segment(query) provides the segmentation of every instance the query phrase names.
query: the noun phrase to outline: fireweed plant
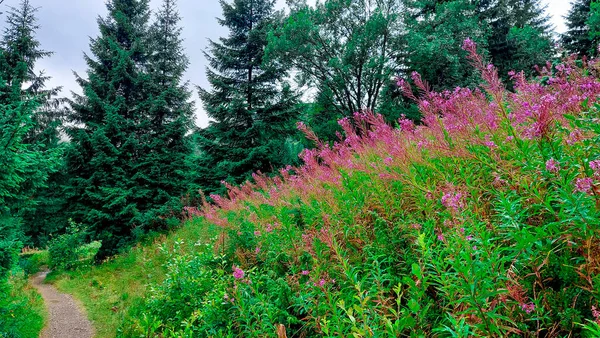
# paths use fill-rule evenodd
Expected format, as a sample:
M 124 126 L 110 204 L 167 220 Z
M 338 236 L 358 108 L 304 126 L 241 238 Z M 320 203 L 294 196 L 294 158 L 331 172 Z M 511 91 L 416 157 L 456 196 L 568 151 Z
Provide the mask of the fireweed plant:
M 403 79 L 397 82 L 404 94 L 418 102 L 423 118 L 421 125 L 402 118 L 396 128 L 386 124 L 381 116 L 362 111 L 338 122 L 346 134 L 332 146 L 320 142 L 305 124 L 298 126 L 318 147 L 302 152 L 303 167 L 282 169 L 278 178 L 256 174 L 253 182 L 238 187 L 228 186 L 228 197 L 212 196 L 214 204 L 205 203 L 202 208 L 185 208 L 189 216 L 220 227 L 222 233 L 211 243 L 198 243 L 195 253 L 171 250 L 165 281 L 153 287 L 144 304 L 133 310 L 121 329 L 124 336 L 179 336 L 248 337 L 429 337 L 529 337 L 592 336 L 600 331 L 600 241 L 599 234 L 600 212 L 600 61 L 570 58 L 558 65 L 547 64 L 536 81 L 527 81 L 522 73 L 512 73 L 514 92 L 505 91 L 494 66 L 486 64 L 472 41 L 466 40 L 463 47 L 485 83 L 478 89 L 459 88 L 437 94 L 415 73 L 412 77 L 417 93 Z

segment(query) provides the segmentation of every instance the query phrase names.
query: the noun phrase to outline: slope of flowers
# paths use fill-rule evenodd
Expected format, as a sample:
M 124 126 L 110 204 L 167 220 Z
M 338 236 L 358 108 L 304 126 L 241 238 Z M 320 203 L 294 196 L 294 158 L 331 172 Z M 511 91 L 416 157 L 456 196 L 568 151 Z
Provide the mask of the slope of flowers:
M 404 81 L 397 82 L 406 95 L 418 101 L 424 119 L 421 126 L 401 118 L 398 129 L 385 124 L 380 116 L 362 112 L 340 122 L 346 134 L 332 147 L 319 142 L 305 125 L 298 126 L 317 143 L 317 148 L 303 152 L 304 167 L 283 169 L 276 179 L 256 174 L 255 183 L 230 188 L 228 197 L 213 196 L 214 205 L 186 209 L 191 218 L 201 218 L 204 226 L 217 225 L 222 231 L 209 243 L 197 243 L 195 252 L 170 251 L 164 282 L 152 286 L 144 304 L 133 310 L 121 329 L 124 336 L 151 336 L 160 332 L 163 336 L 262 337 L 423 337 L 594 336 L 600 333 L 600 238 L 600 162 L 599 63 L 570 59 L 559 65 L 546 65 L 538 82 L 526 82 L 521 74 L 514 73 L 515 93 L 504 90 L 494 67 L 484 63 L 469 39 L 463 47 L 486 83 L 481 90 L 458 88 L 451 92 L 435 93 L 414 73 L 418 94 Z

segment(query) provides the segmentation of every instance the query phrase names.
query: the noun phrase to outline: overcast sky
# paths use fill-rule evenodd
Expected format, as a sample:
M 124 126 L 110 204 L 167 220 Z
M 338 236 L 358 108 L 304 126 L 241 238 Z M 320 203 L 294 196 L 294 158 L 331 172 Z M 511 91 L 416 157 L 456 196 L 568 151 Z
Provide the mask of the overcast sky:
M 82 57 L 83 52 L 89 52 L 89 38 L 98 36 L 98 29 L 96 21 L 98 15 L 104 16 L 106 12 L 105 1 L 101 0 L 30 0 L 33 5 L 40 7 L 38 14 L 39 22 L 41 28 L 38 32 L 38 37 L 44 49 L 55 52 L 53 56 L 38 62 L 39 69 L 43 69 L 52 79 L 49 83 L 50 87 L 63 86 L 63 94 L 68 95 L 69 91 L 80 92 L 80 88 L 76 83 L 73 75 L 73 71 L 85 76 L 86 65 Z M 221 16 L 221 9 L 218 0 L 179 0 L 179 8 L 182 18 L 184 44 L 191 63 L 185 77 L 194 85 L 208 86 L 205 76 L 205 70 L 206 62 L 202 52 L 207 47 L 207 39 L 215 40 L 219 37 L 227 34 L 227 30 L 220 26 L 215 18 Z M 557 32 L 565 31 L 563 17 L 570 7 L 569 0 L 543 0 L 548 6 L 548 12 L 552 17 Z M 195 93 L 197 112 L 196 124 L 203 127 L 209 122 Z M 4 5 L 13 6 L 18 5 L 19 0 L 5 0 Z M 157 8 L 162 0 L 152 0 L 152 8 Z M 283 9 L 285 0 L 278 0 L 278 7 Z

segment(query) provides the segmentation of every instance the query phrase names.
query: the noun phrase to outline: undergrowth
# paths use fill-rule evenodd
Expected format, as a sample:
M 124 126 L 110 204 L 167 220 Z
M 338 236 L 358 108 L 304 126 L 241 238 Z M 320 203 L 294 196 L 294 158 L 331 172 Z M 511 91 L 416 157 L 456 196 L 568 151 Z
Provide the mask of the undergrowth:
M 47 316 L 43 301 L 40 295 L 29 285 L 25 276 L 22 271 L 12 275 L 8 280 L 0 281 L 0 338 L 38 338 L 43 327 Z
M 382 117 L 365 111 L 339 122 L 346 134 L 333 146 L 321 143 L 306 125 L 299 126 L 317 146 L 302 153 L 303 167 L 282 169 L 280 177 L 270 178 L 257 174 L 253 183 L 229 188 L 228 197 L 211 196 L 214 204 L 185 208 L 192 221 L 176 234 L 92 270 L 67 275 L 58 284 L 81 295 L 89 306 L 111 316 L 95 316 L 94 321 L 111 321 L 111 328 L 119 325 L 118 336 L 130 337 L 499 337 L 521 336 L 532 337 L 594 336 L 599 330 L 600 211 L 600 89 L 598 61 L 567 60 L 541 69 L 542 77 L 528 83 L 522 74 L 513 73 L 515 93 L 505 91 L 494 67 L 483 62 L 470 39 L 463 45 L 485 82 L 481 89 L 458 88 L 452 92 L 434 93 L 417 73 L 411 78 L 419 93 L 414 93 L 407 81 L 398 80 L 398 87 L 417 102 L 424 117 L 422 126 L 401 118 L 396 129 L 384 123 Z M 111 304 L 118 316 L 108 314 Z M 136 297 L 123 293 L 132 288 Z

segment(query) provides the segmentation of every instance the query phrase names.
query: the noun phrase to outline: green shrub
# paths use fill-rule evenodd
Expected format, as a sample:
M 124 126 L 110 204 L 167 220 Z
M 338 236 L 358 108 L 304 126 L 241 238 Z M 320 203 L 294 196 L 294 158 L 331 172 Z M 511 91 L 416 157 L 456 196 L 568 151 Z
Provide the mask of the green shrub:
M 19 267 L 23 270 L 26 275 L 32 275 L 42 270 L 43 266 L 49 266 L 49 253 L 46 249 L 42 251 L 36 251 L 24 253 L 19 256 Z
M 91 265 L 101 247 L 101 241 L 96 241 L 86 244 L 87 234 L 84 228 L 72 222 L 66 233 L 57 237 L 50 242 L 48 251 L 49 253 L 49 267 L 54 270 L 58 269 L 71 270 L 82 267 Z

